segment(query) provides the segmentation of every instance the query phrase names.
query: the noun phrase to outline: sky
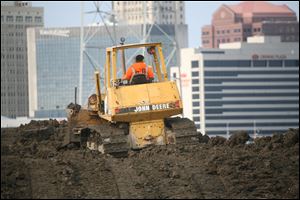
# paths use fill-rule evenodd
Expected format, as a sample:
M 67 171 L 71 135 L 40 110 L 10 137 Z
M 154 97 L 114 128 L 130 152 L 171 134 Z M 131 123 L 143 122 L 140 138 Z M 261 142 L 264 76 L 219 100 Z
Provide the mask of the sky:
M 189 47 L 197 47 L 201 45 L 201 26 L 207 25 L 211 23 L 212 14 L 223 4 L 233 5 L 231 4 L 237 4 L 241 1 L 185 1 L 186 21 L 188 25 L 188 29 Z M 80 18 L 81 12 L 81 5 L 80 1 L 32 1 L 33 6 L 39 6 L 44 7 L 45 27 L 61 27 L 80 26 L 81 22 Z M 293 10 L 295 11 L 297 15 L 299 21 L 299 1 L 269 1 L 275 4 L 280 4 L 278 5 L 286 4 Z M 101 9 L 109 11 L 111 3 L 112 2 L 106 1 L 101 5 Z M 93 10 L 93 6 L 92 2 L 86 4 L 85 11 Z

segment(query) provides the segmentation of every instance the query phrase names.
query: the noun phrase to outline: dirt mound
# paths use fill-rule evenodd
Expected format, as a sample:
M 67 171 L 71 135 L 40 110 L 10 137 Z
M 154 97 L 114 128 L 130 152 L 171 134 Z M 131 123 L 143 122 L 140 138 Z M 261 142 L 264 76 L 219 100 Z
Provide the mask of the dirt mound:
M 62 149 L 58 148 L 62 143 L 64 134 L 67 130 L 66 122 L 60 123 L 54 120 L 39 122 L 33 121 L 16 129 L 1 129 L 1 198 L 269 198 L 299 198 L 299 129 L 290 129 L 284 134 L 275 134 L 271 137 L 256 138 L 253 143 L 247 143 L 249 136 L 246 132 L 241 131 L 234 134 L 227 140 L 221 137 L 200 136 L 200 144 L 186 146 L 180 145 L 154 146 L 138 151 L 132 151 L 127 158 L 116 158 L 80 148 Z
M 233 146 L 242 144 L 243 146 L 250 138 L 250 137 L 246 131 L 238 131 L 240 132 L 236 132 L 231 135 L 227 143 L 228 143 L 229 146 Z

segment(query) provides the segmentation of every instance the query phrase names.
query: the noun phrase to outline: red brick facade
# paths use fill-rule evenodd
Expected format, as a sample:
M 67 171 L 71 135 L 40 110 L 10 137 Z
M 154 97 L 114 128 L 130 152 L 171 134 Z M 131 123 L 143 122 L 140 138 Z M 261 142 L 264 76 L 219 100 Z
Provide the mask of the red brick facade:
M 239 42 L 247 40 L 247 37 L 257 35 L 280 35 L 283 42 L 288 42 L 299 41 L 299 24 L 295 12 L 290 9 L 285 5 L 276 5 L 266 2 L 247 1 L 236 5 L 223 5 L 213 13 L 212 25 L 207 25 L 202 27 L 202 46 L 206 48 L 218 48 L 220 43 Z

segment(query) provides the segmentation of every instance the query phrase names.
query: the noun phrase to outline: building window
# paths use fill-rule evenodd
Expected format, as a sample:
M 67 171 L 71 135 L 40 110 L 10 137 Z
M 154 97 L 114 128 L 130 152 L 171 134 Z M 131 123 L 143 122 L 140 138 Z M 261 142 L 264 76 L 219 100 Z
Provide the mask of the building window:
M 26 16 L 25 18 L 25 22 L 32 22 L 32 16 Z
M 288 36 L 286 36 L 286 41 L 289 41 L 290 39 L 290 37 Z
M 193 114 L 200 114 L 200 110 L 198 109 L 193 109 Z
M 198 68 L 199 66 L 199 61 L 192 61 L 191 64 L 192 68 Z
M 244 31 L 244 33 L 250 33 L 251 32 L 250 28 L 245 28 Z
M 195 92 L 199 91 L 199 87 L 192 87 L 192 91 Z
M 35 17 L 35 22 L 37 23 L 41 23 L 42 21 L 42 17 L 38 16 Z
M 192 77 L 198 77 L 199 76 L 199 72 L 192 72 Z
M 193 117 L 193 121 L 198 122 L 200 122 L 200 117 Z
M 247 67 L 251 66 L 251 61 L 249 60 L 208 60 L 204 61 L 204 66 L 207 67 Z
M 193 102 L 192 105 L 196 107 L 196 106 L 200 106 L 200 103 L 198 102 Z
M 192 79 L 192 84 L 199 84 L 199 80 L 197 79 Z
M 282 67 L 283 63 L 283 61 L 281 60 L 269 60 L 269 66 L 272 67 Z
M 13 22 L 13 16 L 7 16 L 6 19 L 7 22 Z
M 294 33 L 295 32 L 295 28 L 293 27 L 291 27 L 291 33 Z
M 254 60 L 253 62 L 253 66 L 256 67 L 265 67 L 267 64 L 266 60 Z
M 17 16 L 16 18 L 16 22 L 23 22 L 23 16 Z
M 193 94 L 192 97 L 192 99 L 199 99 L 200 98 L 199 94 Z
M 286 60 L 284 61 L 285 65 L 285 66 L 290 67 L 299 67 L 299 60 Z

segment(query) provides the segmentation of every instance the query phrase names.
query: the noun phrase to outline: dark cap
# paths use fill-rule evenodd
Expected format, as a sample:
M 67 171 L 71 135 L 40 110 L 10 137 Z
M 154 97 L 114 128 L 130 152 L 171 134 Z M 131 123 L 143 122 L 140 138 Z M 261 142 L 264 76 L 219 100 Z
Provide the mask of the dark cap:
M 142 62 L 144 60 L 144 56 L 142 55 L 137 55 L 136 58 L 136 62 Z

